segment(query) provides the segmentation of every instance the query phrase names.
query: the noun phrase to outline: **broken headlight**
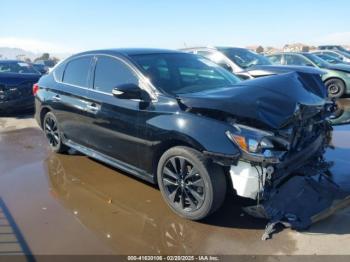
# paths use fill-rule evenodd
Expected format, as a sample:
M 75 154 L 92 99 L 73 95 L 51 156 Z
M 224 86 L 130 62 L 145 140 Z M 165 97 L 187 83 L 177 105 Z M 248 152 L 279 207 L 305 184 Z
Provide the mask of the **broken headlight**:
M 273 133 L 243 125 L 234 124 L 236 131 L 234 132 L 226 131 L 226 134 L 229 139 L 237 145 L 238 145 L 240 149 L 248 153 L 259 154 L 263 154 L 265 150 L 269 150 L 274 148 L 274 143 L 268 138 L 274 136 Z

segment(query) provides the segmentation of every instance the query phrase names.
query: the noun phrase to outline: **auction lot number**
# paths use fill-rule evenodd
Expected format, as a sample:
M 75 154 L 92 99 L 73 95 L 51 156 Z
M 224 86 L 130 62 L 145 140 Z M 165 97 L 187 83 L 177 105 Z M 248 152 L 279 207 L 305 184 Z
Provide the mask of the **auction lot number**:
M 205 256 L 207 255 L 201 256 L 163 256 L 159 255 L 161 256 L 128 256 L 127 259 L 129 261 L 219 261 L 219 257 L 215 256 Z

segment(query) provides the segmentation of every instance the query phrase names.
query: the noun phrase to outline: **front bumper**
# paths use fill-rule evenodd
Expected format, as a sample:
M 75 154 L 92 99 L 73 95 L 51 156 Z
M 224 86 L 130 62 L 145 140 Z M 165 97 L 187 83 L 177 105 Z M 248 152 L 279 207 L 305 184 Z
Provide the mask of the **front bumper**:
M 288 152 L 283 159 L 274 165 L 270 164 L 264 165 L 264 161 L 258 162 L 256 158 L 252 159 L 256 162 L 245 162 L 241 159 L 236 166 L 231 166 L 230 173 L 233 186 L 236 191 L 237 195 L 257 200 L 257 205 L 242 208 L 247 213 L 253 216 L 266 219 L 269 221 L 262 239 L 268 239 L 275 230 L 277 224 L 281 224 L 285 227 L 289 227 L 296 230 L 305 230 L 312 224 L 331 215 L 338 210 L 346 207 L 350 205 L 350 192 L 337 184 L 332 179 L 332 174 L 330 170 L 331 163 L 326 162 L 323 157 L 329 138 L 327 132 L 323 132 L 315 140 L 300 151 L 296 153 L 288 155 Z M 274 173 L 268 173 L 269 166 L 273 166 Z
M 254 199 L 256 199 L 269 189 L 276 187 L 290 177 L 303 172 L 306 173 L 305 169 L 315 163 L 315 159 L 320 162 L 319 158 L 322 156 L 326 143 L 326 134 L 321 134 L 311 143 L 302 150 L 291 154 L 286 153 L 283 157 L 279 158 L 276 155 L 269 158 L 259 155 L 249 154 L 243 152 L 239 161 L 230 167 L 230 175 L 233 186 L 238 196 Z M 324 171 L 320 167 L 319 171 Z M 316 163 L 320 166 L 322 164 Z

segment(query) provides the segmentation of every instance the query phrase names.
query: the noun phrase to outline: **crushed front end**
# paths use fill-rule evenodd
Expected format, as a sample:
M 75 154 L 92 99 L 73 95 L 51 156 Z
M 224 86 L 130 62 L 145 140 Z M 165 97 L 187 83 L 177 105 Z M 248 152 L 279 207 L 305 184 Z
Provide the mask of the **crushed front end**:
M 294 114 L 282 128 L 272 131 L 264 131 L 232 122 L 237 132 L 227 132 L 228 138 L 240 147 L 242 153 L 239 161 L 229 169 L 233 186 L 239 196 L 257 200 L 257 205 L 245 207 L 244 211 L 253 216 L 269 220 L 263 239 L 267 239 L 275 230 L 275 225 L 280 224 L 298 230 L 305 230 L 314 222 L 331 214 L 336 210 L 350 203 L 349 193 L 344 191 L 331 180 L 330 168 L 332 163 L 326 161 L 324 157 L 325 151 L 330 145 L 332 134 L 332 128 L 328 120 L 327 120 L 334 110 L 335 106 L 333 102 L 329 101 L 322 106 L 315 107 L 299 106 Z
M 246 212 L 254 216 L 266 218 L 269 222 L 264 238 L 268 237 L 276 224 L 281 223 L 295 229 L 306 229 L 314 221 L 349 202 L 348 193 L 343 191 L 331 181 L 331 174 L 329 170 L 332 164 L 326 161 L 324 157 L 326 149 L 330 146 L 332 135 L 332 128 L 329 120 L 336 108 L 334 101 L 328 100 L 326 89 L 319 74 L 304 72 L 292 72 L 283 74 L 244 81 L 239 85 L 205 93 L 182 96 L 180 101 L 185 107 L 187 111 L 226 122 L 228 126 L 226 133 L 229 142 L 234 144 L 239 152 L 229 159 L 230 163 L 212 157 L 214 161 L 228 168 L 230 178 L 237 195 L 255 200 L 257 205 L 245 208 Z

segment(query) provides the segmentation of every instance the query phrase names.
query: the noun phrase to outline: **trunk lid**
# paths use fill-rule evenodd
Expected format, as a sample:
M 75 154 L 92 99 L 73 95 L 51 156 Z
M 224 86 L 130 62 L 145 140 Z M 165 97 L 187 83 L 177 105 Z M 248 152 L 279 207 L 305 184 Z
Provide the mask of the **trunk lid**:
M 21 74 L 5 74 L 1 73 L 0 76 L 0 101 L 3 102 L 19 99 L 20 98 L 32 96 L 32 88 L 33 84 L 39 81 L 40 75 L 35 75 L 27 74 L 29 75 Z

